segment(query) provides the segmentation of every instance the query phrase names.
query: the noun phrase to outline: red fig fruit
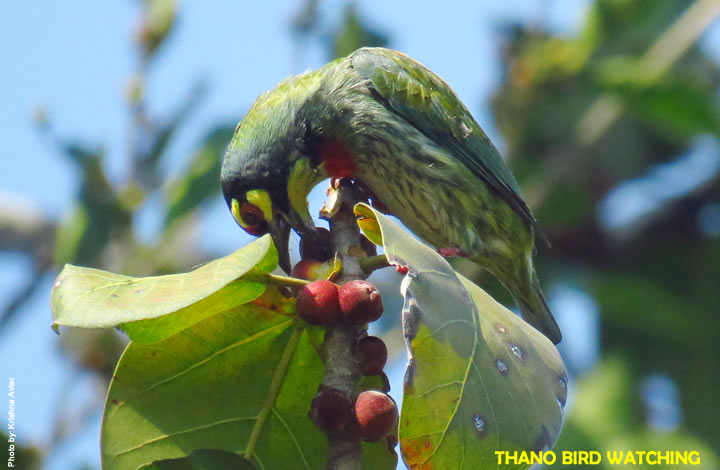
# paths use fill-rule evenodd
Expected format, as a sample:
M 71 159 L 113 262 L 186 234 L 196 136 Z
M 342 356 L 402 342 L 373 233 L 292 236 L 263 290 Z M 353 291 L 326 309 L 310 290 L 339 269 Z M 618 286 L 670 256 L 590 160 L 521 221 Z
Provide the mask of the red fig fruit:
M 330 325 L 338 322 L 342 316 L 338 299 L 338 287 L 333 283 L 326 280 L 316 280 L 302 287 L 296 295 L 296 307 L 298 315 L 309 323 L 315 325 Z
M 355 403 L 355 415 L 357 420 L 359 435 L 363 440 L 371 442 L 380 440 L 392 432 L 397 424 L 398 416 L 397 406 L 390 396 L 377 391 L 366 391 L 359 394 Z
M 387 360 L 388 354 L 387 348 L 384 342 L 380 338 L 373 336 L 368 336 L 358 341 L 358 351 L 361 357 L 361 374 L 367 376 L 378 375 L 382 373 Z
M 318 392 L 311 402 L 311 408 L 309 414 L 311 421 L 320 429 L 326 432 L 338 431 L 346 427 L 350 422 L 352 418 L 352 405 L 344 393 L 339 390 L 329 387 L 321 386 Z
M 383 314 L 383 306 L 381 296 L 378 290 L 372 283 L 362 280 L 352 280 L 341 286 L 339 290 L 339 300 L 344 320 L 345 321 L 352 324 L 359 324 L 368 323 L 377 320 Z

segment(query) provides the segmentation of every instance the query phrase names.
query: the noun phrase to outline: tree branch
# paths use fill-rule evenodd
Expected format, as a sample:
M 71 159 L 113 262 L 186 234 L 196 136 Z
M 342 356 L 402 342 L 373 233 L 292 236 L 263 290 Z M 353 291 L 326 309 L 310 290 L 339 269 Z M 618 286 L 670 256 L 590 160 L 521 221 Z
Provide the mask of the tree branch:
M 331 205 L 323 210 L 330 222 L 331 239 L 335 250 L 342 259 L 343 270 L 337 281 L 341 284 L 356 279 L 365 279 L 366 275 L 360 264 L 361 252 L 361 236 L 353 211 L 354 204 L 366 200 L 353 184 L 343 179 L 329 200 Z M 327 327 L 321 352 L 325 360 L 325 369 L 322 385 L 342 391 L 353 402 L 359 389 L 360 374 L 359 370 L 360 358 L 355 345 L 359 336 L 367 331 L 367 325 L 339 325 Z M 327 470 L 362 470 L 361 440 L 354 425 L 346 429 L 328 434 L 328 453 Z
M 33 208 L 32 204 L 16 196 L 4 196 L 0 197 L 0 204 L 4 209 L 0 214 L 0 251 L 15 251 L 25 253 L 33 257 L 38 270 L 48 269 L 52 264 L 54 241 L 56 227 L 54 223 L 47 219 L 45 215 Z

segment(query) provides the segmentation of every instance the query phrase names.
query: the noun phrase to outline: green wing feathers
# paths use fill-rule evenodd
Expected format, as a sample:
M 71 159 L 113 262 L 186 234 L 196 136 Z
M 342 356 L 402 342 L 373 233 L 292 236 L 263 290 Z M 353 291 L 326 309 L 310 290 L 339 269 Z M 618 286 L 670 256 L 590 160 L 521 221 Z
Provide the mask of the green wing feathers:
M 537 233 L 541 233 L 530 210 L 520 196 L 519 185 L 503 161 L 499 153 L 482 129 L 452 90 L 442 79 L 419 63 L 396 51 L 378 48 L 363 48 L 350 55 L 351 65 L 369 84 L 376 96 L 385 106 L 410 123 L 421 132 L 436 142 L 465 165 L 508 203 Z

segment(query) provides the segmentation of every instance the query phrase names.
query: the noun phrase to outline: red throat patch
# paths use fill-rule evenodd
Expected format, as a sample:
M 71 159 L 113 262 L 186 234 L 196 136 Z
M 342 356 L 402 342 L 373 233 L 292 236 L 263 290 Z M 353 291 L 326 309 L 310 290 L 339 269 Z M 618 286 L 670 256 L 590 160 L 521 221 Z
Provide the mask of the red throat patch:
M 324 169 L 329 176 L 335 178 L 351 177 L 356 173 L 356 165 L 346 148 L 338 140 L 329 140 L 320 147 L 319 157 Z

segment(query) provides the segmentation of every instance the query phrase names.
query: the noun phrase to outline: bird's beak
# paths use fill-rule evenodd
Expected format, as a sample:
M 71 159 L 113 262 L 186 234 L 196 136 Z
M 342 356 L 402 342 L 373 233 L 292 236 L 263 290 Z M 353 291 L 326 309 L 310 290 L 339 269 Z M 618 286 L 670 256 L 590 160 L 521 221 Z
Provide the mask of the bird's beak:
M 279 266 L 287 273 L 291 272 L 289 249 L 290 225 L 286 219 L 278 213 L 270 224 L 270 233 L 278 253 L 279 261 Z

